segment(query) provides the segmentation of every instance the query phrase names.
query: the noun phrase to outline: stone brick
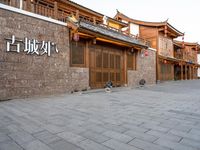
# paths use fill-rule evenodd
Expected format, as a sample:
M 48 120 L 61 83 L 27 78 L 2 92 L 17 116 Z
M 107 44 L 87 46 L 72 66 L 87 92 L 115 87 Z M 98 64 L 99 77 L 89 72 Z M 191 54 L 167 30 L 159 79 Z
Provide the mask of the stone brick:
M 34 140 L 34 141 L 22 144 L 22 147 L 27 150 L 52 150 L 50 147 L 43 143 L 38 140 Z
M 58 136 L 71 143 L 76 144 L 77 144 L 82 141 L 86 139 L 85 137 L 84 139 L 84 137 L 74 133 L 70 132 L 63 132 L 56 135 L 58 135 Z
M 128 143 L 128 144 L 144 150 L 170 150 L 170 149 L 162 147 L 159 146 L 159 145 L 149 142 L 141 140 L 136 138 L 137 139 L 135 139 Z
M 164 139 L 161 138 L 157 140 L 153 143 L 155 143 L 162 146 L 172 149 L 179 150 L 198 150 L 195 148 L 191 148 L 193 147 L 188 146 L 175 142 L 174 142 Z
M 156 137 L 161 138 L 168 140 L 174 141 L 175 142 L 179 142 L 182 138 L 182 137 L 174 135 L 170 133 L 164 133 L 159 131 L 151 130 L 145 133 L 151 135 L 152 135 Z
M 16 133 L 9 134 L 9 137 L 13 139 L 14 141 L 20 145 L 26 143 L 30 142 L 35 140 L 35 139 L 32 135 L 28 133 L 23 131 L 18 131 L 20 132 L 14 132 Z
M 88 139 L 85 140 L 81 142 L 80 143 L 79 145 L 82 149 L 87 150 L 111 150 L 111 149 L 101 144 L 100 144 Z
M 133 138 L 124 134 L 112 131 L 107 131 L 102 134 L 104 135 L 111 138 L 118 140 L 124 143 L 126 143 L 132 140 Z
M 101 134 L 90 131 L 86 131 L 86 132 L 81 133 L 81 137 L 82 136 L 86 138 L 90 139 L 98 143 L 102 143 L 110 139 L 111 138 L 104 136 L 106 135 L 101 135 Z
M 49 144 L 53 142 L 61 140 L 61 138 L 53 134 L 52 134 L 49 132 L 45 130 L 44 131 L 33 134 L 34 137 L 38 139 L 47 144 Z
M 129 130 L 123 133 L 132 137 L 132 138 L 136 138 L 151 142 L 156 141 L 154 140 L 159 139 L 157 137 L 144 133 L 133 131 L 131 130 Z
M 58 140 L 60 141 L 56 141 L 49 144 L 50 147 L 54 150 L 81 150 L 81 148 L 75 145 L 64 140 Z
M 139 149 L 133 146 L 131 146 L 127 144 L 125 144 L 116 140 L 110 139 L 112 140 L 109 140 L 103 143 L 103 145 L 104 145 L 111 148 L 111 149 L 118 150 L 139 150 Z
M 24 149 L 15 143 L 16 142 L 10 141 L 3 141 L 5 142 L 0 142 L 0 150 L 22 150 Z
M 192 140 L 185 138 L 183 138 L 180 143 L 187 146 L 192 147 L 199 149 L 200 149 L 200 143 L 198 141 Z

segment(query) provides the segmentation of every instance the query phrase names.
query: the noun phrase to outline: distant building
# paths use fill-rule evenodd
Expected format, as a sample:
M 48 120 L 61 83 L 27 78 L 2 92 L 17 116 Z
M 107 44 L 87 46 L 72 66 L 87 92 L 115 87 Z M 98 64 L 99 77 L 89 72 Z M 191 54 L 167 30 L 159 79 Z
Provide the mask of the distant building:
M 173 42 L 174 39 L 181 36 L 184 36 L 184 34 L 175 28 L 166 21 L 162 22 L 148 22 L 137 20 L 130 18 L 122 13 L 118 11 L 115 17 L 114 18 L 118 20 L 129 24 L 129 27 L 127 28 L 127 32 L 133 34 L 137 34 L 139 38 L 143 38 L 150 41 L 153 48 L 157 49 L 157 63 L 156 67 L 157 73 L 157 81 L 162 81 L 190 79 L 196 79 L 197 77 L 197 55 L 196 51 L 199 47 L 198 43 L 194 45 L 190 43 L 185 43 L 185 45 L 183 49 L 182 47 L 182 43 Z

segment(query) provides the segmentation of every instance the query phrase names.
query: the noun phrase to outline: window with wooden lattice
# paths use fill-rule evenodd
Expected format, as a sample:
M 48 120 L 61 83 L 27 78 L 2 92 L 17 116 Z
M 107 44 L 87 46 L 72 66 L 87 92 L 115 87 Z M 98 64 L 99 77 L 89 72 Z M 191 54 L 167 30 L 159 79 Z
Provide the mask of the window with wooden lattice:
M 71 58 L 70 56 L 71 66 L 74 67 L 85 67 L 85 49 L 86 45 L 84 41 L 77 41 L 79 42 L 72 41 L 71 44 L 71 48 L 70 52 L 71 56 L 70 54 Z
M 127 54 L 127 69 L 130 70 L 136 70 L 136 52 L 133 53 L 129 52 Z

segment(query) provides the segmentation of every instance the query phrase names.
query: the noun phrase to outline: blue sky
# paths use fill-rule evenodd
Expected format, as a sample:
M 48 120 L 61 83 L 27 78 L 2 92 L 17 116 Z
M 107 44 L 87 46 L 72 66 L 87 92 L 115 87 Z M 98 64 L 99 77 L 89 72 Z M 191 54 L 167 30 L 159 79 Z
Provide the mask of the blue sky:
M 147 21 L 155 21 L 157 22 L 164 21 L 169 18 L 169 23 L 182 32 L 185 32 L 185 41 L 192 42 L 199 42 L 200 44 L 200 0 L 167 0 L 163 1 L 159 0 L 71 0 L 89 8 L 99 12 L 105 15 L 112 17 L 116 14 L 116 9 L 130 17 L 135 19 Z

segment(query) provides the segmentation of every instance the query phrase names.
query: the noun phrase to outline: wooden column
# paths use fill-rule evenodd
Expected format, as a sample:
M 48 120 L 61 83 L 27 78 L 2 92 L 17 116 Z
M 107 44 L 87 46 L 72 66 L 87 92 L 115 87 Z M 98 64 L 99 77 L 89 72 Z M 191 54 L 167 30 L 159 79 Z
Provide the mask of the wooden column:
M 192 78 L 191 70 L 191 66 L 189 66 L 189 80 L 193 79 Z
M 195 67 L 191 66 L 191 79 L 194 79 L 194 68 Z
M 124 78 L 125 84 L 129 85 L 128 84 L 128 82 L 127 75 L 128 77 L 127 72 L 128 72 L 127 67 L 127 50 L 125 50 L 124 53 Z
M 54 3 L 54 19 L 58 19 L 58 5 L 56 1 Z
M 187 65 L 185 63 L 185 80 L 187 80 Z
M 10 6 L 16 7 L 16 0 L 10 0 Z
M 158 56 L 158 50 L 156 53 L 156 69 L 157 67 L 156 71 L 157 79 L 156 80 L 158 81 L 155 81 L 159 83 L 161 79 L 160 76 L 161 76 L 160 67 L 160 62 Z
M 32 11 L 31 8 L 31 0 L 26 0 L 26 10 L 30 12 Z
M 20 0 L 19 8 L 22 9 L 23 9 L 23 0 Z
M 90 59 L 89 48 L 89 41 L 87 41 L 86 43 L 86 47 L 85 51 L 86 49 L 85 54 L 85 59 L 86 67 L 89 68 L 89 59 L 90 61 L 89 57 Z
M 181 63 L 181 80 L 183 80 L 183 63 Z

